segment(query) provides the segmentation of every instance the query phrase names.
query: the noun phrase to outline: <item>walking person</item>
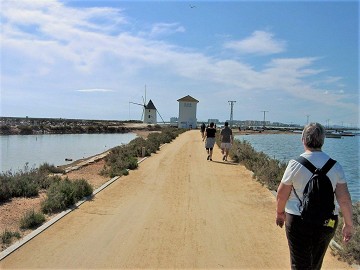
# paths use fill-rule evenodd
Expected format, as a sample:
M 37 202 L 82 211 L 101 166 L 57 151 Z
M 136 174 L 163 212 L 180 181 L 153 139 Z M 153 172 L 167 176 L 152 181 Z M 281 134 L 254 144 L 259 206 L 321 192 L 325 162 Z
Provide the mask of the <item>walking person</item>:
M 205 123 L 202 123 L 200 127 L 200 131 L 201 131 L 202 138 L 204 138 L 205 129 L 206 129 Z
M 209 127 L 206 128 L 205 133 L 203 140 L 204 141 L 205 139 L 205 147 L 208 155 L 206 159 L 212 161 L 213 148 L 215 144 L 215 139 L 216 129 L 214 128 L 214 124 L 212 121 L 209 126 Z
M 224 124 L 224 128 L 222 129 L 220 134 L 221 146 L 221 152 L 223 156 L 223 161 L 227 161 L 227 158 L 229 154 L 229 152 L 233 142 L 233 135 L 232 131 L 228 126 L 228 122 L 225 122 Z
M 348 242 L 351 238 L 353 234 L 352 209 L 351 200 L 342 166 L 337 162 L 334 161 L 332 167 L 324 164 L 329 164 L 330 157 L 321 150 L 325 139 L 325 129 L 318 123 L 311 123 L 304 128 L 302 135 L 302 141 L 305 151 L 299 158 L 290 161 L 285 171 L 278 189 L 277 194 L 276 224 L 281 227 L 285 224 L 285 228 L 290 252 L 291 269 L 321 269 L 324 256 L 328 246 L 335 233 L 338 222 L 338 207 L 332 203 L 330 210 L 330 217 L 322 222 L 317 224 L 313 220 L 309 221 L 304 215 L 307 205 L 303 200 L 305 187 L 310 178 L 314 178 L 314 174 L 307 169 L 306 160 L 313 164 L 315 168 L 321 168 L 328 171 L 324 179 L 324 174 L 317 180 L 325 180 L 329 187 L 330 200 L 334 201 L 334 192 L 336 200 L 342 211 L 344 224 L 342 229 L 343 241 Z M 315 171 L 320 175 L 321 171 Z M 317 190 L 314 188 L 309 190 Z M 323 202 L 320 206 L 324 206 Z

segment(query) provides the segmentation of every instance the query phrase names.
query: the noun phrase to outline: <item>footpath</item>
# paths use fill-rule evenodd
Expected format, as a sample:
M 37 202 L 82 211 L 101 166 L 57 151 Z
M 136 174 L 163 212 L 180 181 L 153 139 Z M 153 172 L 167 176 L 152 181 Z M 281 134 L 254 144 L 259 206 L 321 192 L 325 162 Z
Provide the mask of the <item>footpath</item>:
M 236 269 L 290 269 L 288 248 L 284 230 L 275 225 L 275 197 L 271 192 L 253 179 L 251 174 L 244 166 L 222 161 L 220 151 L 216 146 L 212 162 L 206 160 L 207 155 L 199 131 L 189 131 L 182 134 L 173 142 L 162 147 L 160 151 L 142 162 L 137 170 L 131 171 L 128 176 L 123 176 L 31 240 L 0 261 L 0 269 L 37 269 L 122 269 L 126 268 L 207 269 L 229 268 Z M 332 256 L 329 249 L 324 262 L 323 269 L 353 269 Z

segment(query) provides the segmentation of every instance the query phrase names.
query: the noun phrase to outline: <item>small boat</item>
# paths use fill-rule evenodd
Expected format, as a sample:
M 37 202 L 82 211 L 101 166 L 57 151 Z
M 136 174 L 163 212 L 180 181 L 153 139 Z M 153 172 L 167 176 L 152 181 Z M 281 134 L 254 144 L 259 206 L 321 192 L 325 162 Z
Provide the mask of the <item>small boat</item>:
M 325 134 L 326 138 L 340 138 L 343 136 L 339 133 L 329 132 Z
M 355 134 L 351 132 L 344 132 L 340 133 L 341 135 L 342 136 L 352 136 L 350 137 L 355 136 Z

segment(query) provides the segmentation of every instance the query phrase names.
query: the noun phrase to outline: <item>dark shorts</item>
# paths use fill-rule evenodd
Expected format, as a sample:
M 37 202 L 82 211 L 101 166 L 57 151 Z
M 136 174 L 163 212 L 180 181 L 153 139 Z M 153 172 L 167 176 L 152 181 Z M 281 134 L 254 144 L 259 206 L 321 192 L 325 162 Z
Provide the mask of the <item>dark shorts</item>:
M 303 270 L 308 269 L 320 269 L 323 261 L 323 259 L 329 244 L 335 233 L 338 222 L 338 216 L 332 216 L 335 221 L 334 227 L 322 226 L 305 223 L 300 216 L 293 215 L 286 213 L 286 234 L 290 251 L 291 269 L 299 269 Z

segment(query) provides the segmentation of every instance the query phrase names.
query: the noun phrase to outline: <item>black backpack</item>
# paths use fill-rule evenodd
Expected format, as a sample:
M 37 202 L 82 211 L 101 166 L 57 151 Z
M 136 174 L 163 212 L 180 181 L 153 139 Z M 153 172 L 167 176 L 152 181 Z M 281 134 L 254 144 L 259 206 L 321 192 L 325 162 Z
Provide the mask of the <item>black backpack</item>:
M 300 156 L 295 160 L 307 168 L 313 174 L 312 176 L 306 185 L 303 194 L 303 200 L 300 199 L 296 192 L 294 188 L 293 188 L 295 196 L 299 199 L 300 203 L 299 209 L 300 209 L 302 219 L 306 222 L 318 225 L 324 225 L 324 222 L 329 219 L 333 216 L 333 212 L 335 208 L 334 201 L 334 193 L 332 185 L 330 180 L 326 174 L 332 168 L 336 161 L 330 158 L 326 163 L 321 169 L 317 168 L 309 161 L 305 157 Z

